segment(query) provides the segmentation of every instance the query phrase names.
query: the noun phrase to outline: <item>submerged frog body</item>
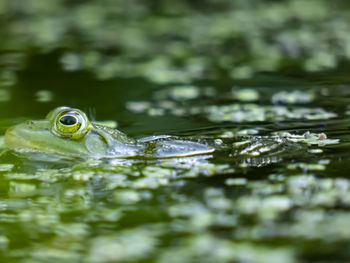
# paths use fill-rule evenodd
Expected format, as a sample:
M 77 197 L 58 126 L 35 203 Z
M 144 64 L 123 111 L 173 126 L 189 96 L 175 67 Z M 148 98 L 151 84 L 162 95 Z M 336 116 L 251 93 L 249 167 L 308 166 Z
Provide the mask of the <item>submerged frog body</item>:
M 66 158 L 92 158 L 96 159 L 105 158 L 128 158 L 132 157 L 147 158 L 164 158 L 181 157 L 208 154 L 215 150 L 211 147 L 202 143 L 185 140 L 177 139 L 170 136 L 152 136 L 137 140 L 130 138 L 116 129 L 94 123 L 89 121 L 85 113 L 78 109 L 66 107 L 58 107 L 49 113 L 45 120 L 29 121 L 25 122 L 12 127 L 7 130 L 5 136 L 5 142 L 7 147 L 18 152 L 36 152 L 45 153 Z

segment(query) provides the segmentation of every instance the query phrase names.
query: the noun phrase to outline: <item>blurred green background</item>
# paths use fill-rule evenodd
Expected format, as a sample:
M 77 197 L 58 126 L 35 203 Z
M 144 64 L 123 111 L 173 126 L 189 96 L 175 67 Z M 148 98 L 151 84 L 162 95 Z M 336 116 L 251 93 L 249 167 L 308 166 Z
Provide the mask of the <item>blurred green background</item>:
M 141 262 L 178 263 L 182 262 L 233 263 L 345 262 L 349 259 L 350 221 L 349 135 L 350 97 L 349 81 L 350 35 L 350 2 L 345 0 L 97 0 L 0 0 L 0 131 L 2 135 L 9 126 L 27 119 L 43 118 L 53 107 L 65 105 L 82 109 L 93 119 L 117 121 L 121 130 L 134 137 L 155 134 L 174 134 L 187 135 L 218 143 L 220 149 L 208 160 L 175 160 L 167 162 L 134 163 L 127 166 L 117 163 L 82 163 L 57 167 L 53 164 L 37 163 L 30 159 L 7 156 L 0 162 L 0 262 L 28 263 L 87 262 Z M 312 145 L 303 136 L 306 131 L 325 132 L 330 139 L 341 143 L 330 146 L 320 143 L 316 134 Z M 299 142 L 281 144 L 273 133 L 285 130 L 297 134 Z M 267 150 L 259 156 L 241 154 L 250 144 Z
M 232 84 L 235 80 L 251 78 L 261 72 L 277 72 L 283 76 L 306 77 L 309 72 L 339 71 L 346 72 L 350 51 L 350 14 L 348 1 L 298 0 L 273 1 L 243 0 L 181 0 L 177 1 L 163 0 L 100 0 L 96 1 L 62 0 L 1 0 L 0 5 L 0 82 L 2 101 L 8 101 L 11 96 L 11 104 L 0 104 L 0 117 L 23 115 L 31 108 L 31 113 L 37 113 L 49 110 L 52 105 L 45 106 L 38 102 L 49 101 L 56 105 L 66 104 L 85 108 L 104 105 L 97 110 L 103 116 L 109 112 L 115 114 L 124 109 L 123 100 L 147 95 L 151 89 L 177 84 L 200 83 L 214 81 L 215 89 Z M 13 102 L 17 106 L 6 111 Z

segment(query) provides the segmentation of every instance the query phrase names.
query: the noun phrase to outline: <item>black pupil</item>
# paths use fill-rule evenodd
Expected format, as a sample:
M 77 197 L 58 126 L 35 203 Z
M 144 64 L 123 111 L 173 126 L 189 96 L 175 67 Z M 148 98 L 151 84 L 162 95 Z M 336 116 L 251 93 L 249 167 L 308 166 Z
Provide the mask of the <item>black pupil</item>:
M 73 116 L 67 115 L 68 116 L 63 116 L 60 120 L 60 122 L 64 125 L 73 125 L 77 123 L 77 119 Z

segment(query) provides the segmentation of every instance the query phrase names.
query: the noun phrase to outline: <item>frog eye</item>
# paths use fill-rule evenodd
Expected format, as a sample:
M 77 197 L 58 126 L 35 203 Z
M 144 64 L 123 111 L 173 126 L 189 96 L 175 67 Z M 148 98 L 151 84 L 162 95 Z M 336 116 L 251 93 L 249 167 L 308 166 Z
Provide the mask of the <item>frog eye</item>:
M 76 117 L 71 115 L 64 115 L 66 116 L 62 116 L 59 121 L 62 125 L 69 126 L 73 126 L 79 123 L 78 122 L 78 121 Z
M 77 140 L 83 138 L 89 129 L 89 122 L 86 116 L 83 112 L 79 110 L 66 107 L 56 108 L 49 117 L 51 121 L 51 131 L 57 136 L 70 139 Z
M 80 127 L 82 122 L 78 120 L 79 119 L 75 116 L 66 114 L 68 115 L 64 115 L 59 118 L 56 124 L 57 125 L 57 129 L 62 133 L 68 134 L 67 133 L 71 134 L 78 131 Z

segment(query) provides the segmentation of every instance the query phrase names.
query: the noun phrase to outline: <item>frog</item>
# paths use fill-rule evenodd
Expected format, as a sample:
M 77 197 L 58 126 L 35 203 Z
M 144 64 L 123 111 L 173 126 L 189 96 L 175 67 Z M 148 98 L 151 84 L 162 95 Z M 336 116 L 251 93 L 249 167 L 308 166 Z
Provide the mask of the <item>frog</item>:
M 17 153 L 42 153 L 46 155 L 61 157 L 65 159 L 92 159 L 115 158 L 128 158 L 155 159 L 172 158 L 212 154 L 216 150 L 207 143 L 180 138 L 175 136 L 163 135 L 150 136 L 139 139 L 132 138 L 117 129 L 102 125 L 90 120 L 82 110 L 65 106 L 61 106 L 54 109 L 48 113 L 45 119 L 39 120 L 29 120 L 18 124 L 7 129 L 5 133 L 5 144 L 8 149 Z

